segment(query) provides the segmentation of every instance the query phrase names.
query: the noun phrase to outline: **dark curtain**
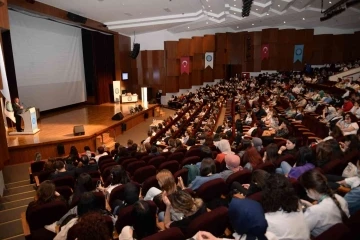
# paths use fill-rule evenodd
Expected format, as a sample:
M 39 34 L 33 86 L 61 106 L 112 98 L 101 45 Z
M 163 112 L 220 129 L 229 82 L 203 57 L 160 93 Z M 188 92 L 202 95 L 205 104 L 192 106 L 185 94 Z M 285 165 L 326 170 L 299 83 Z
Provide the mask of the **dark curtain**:
M 7 78 L 10 95 L 12 99 L 19 97 L 18 92 L 16 74 L 13 53 L 11 40 L 10 31 L 1 32 L 2 36 L 3 51 L 5 67 Z
M 115 70 L 114 47 L 114 35 L 106 35 L 99 32 L 82 29 L 83 54 L 84 58 L 85 80 L 86 84 L 87 96 L 91 97 L 95 96 L 96 102 L 98 104 L 110 102 L 110 93 L 112 81 L 115 79 Z

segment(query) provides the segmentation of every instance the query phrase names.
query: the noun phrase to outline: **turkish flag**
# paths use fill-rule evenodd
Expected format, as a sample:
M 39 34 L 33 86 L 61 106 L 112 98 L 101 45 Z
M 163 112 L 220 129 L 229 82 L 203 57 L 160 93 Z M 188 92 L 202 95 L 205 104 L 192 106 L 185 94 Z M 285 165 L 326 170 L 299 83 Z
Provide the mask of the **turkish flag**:
M 185 72 L 185 73 L 189 74 L 190 72 L 190 57 L 181 57 L 180 63 L 181 65 L 181 74 Z
M 261 58 L 262 60 L 266 58 L 267 60 L 269 57 L 269 44 L 264 44 L 262 45 L 261 54 Z

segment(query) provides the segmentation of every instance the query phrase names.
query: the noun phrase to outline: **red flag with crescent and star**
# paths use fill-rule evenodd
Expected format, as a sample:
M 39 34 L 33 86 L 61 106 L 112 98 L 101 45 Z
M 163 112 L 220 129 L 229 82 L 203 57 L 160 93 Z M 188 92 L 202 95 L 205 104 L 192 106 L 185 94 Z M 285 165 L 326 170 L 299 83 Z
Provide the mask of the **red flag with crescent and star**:
M 180 64 L 181 62 L 181 73 L 179 74 L 185 73 L 189 74 L 190 72 L 190 57 L 181 57 Z
M 269 44 L 263 44 L 262 47 L 261 56 L 261 60 L 266 59 L 270 58 L 269 57 Z

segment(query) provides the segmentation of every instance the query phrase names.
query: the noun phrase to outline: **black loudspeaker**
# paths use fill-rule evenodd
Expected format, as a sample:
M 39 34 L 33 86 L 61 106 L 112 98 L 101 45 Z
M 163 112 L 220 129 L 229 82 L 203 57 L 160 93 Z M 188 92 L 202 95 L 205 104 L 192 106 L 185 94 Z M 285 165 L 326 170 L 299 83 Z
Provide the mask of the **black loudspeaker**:
M 58 144 L 57 147 L 57 152 L 59 156 L 66 154 L 65 153 L 65 149 L 63 144 Z
M 154 98 L 153 95 L 153 89 L 149 87 L 148 86 L 148 91 L 147 95 L 148 99 L 147 100 L 149 101 L 153 99 Z
M 80 136 L 85 134 L 84 126 L 82 125 L 77 125 L 79 126 L 74 126 L 73 129 L 74 136 Z
M 67 13 L 67 18 L 72 21 L 74 22 L 78 22 L 84 24 L 86 23 L 87 19 L 87 18 L 74 14 L 70 12 Z
M 112 117 L 112 120 L 122 120 L 124 117 L 122 113 L 123 112 L 120 112 L 116 114 Z
M 134 59 L 136 59 L 140 51 L 140 44 L 138 43 L 134 43 L 132 53 L 131 51 L 130 57 Z
M 123 132 L 126 131 L 127 126 L 124 122 L 121 126 L 121 128 Z

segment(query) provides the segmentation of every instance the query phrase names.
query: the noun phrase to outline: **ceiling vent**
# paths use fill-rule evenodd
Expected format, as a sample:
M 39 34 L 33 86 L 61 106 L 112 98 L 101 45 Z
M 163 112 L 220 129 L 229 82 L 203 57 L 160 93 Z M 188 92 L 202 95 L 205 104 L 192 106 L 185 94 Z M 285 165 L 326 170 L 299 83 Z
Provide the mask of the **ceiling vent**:
M 130 16 L 134 16 L 132 14 L 128 13 L 123 13 L 126 15 L 132 17 Z
M 170 13 L 172 11 L 168 8 L 164 8 L 165 11 Z

